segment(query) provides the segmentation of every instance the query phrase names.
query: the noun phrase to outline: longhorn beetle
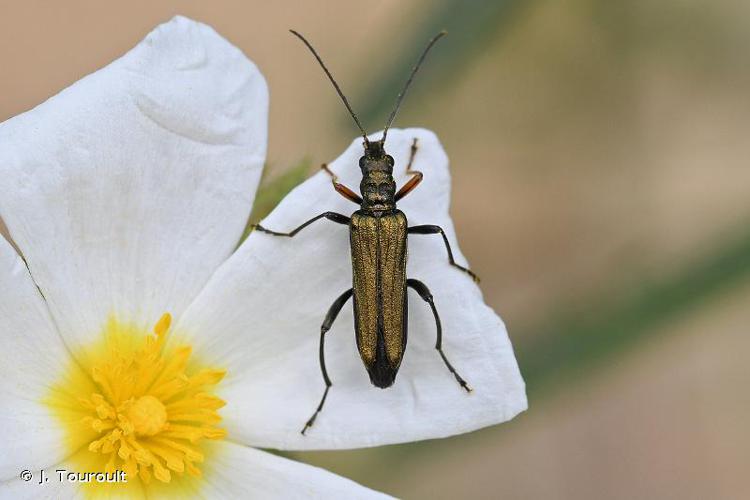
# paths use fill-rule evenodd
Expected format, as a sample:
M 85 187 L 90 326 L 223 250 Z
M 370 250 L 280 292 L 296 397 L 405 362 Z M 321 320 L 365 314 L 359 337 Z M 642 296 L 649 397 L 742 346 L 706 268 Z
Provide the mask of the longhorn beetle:
M 330 307 L 321 327 L 319 350 L 321 372 L 326 386 L 318 407 L 302 428 L 302 435 L 311 427 L 322 409 L 332 384 L 325 367 L 324 348 L 325 336 L 345 303 L 353 296 L 357 348 L 373 385 L 380 388 L 388 388 L 393 384 L 405 351 L 407 340 L 407 287 L 413 288 L 430 307 L 436 324 L 437 334 L 436 348 L 446 366 L 463 389 L 471 393 L 471 388 L 450 363 L 442 349 L 442 326 L 432 295 L 424 282 L 406 278 L 407 248 L 407 234 L 421 235 L 440 234 L 445 245 L 450 265 L 466 273 L 478 282 L 477 276 L 470 270 L 456 263 L 447 237 L 443 229 L 436 225 L 421 225 L 408 227 L 405 214 L 396 208 L 396 203 L 412 191 L 422 181 L 423 173 L 411 169 L 417 150 L 417 139 L 413 141 L 406 170 L 411 177 L 397 192 L 393 175 L 394 159 L 385 152 L 384 146 L 388 130 L 415 75 L 430 49 L 446 32 L 441 32 L 431 39 L 418 60 L 396 101 L 380 140 L 370 141 L 341 89 L 311 44 L 298 32 L 289 30 L 308 47 L 330 80 L 362 134 L 364 141 L 364 154 L 358 161 L 363 175 L 360 187 L 361 196 L 348 187 L 338 182 L 338 177 L 323 164 L 322 168 L 331 176 L 334 189 L 344 197 L 361 206 L 350 217 L 334 212 L 325 212 L 312 218 L 289 232 L 276 232 L 258 224 L 253 227 L 262 232 L 277 236 L 293 237 L 300 231 L 317 220 L 325 218 L 336 223 L 349 226 L 353 280 L 353 287 L 341 294 Z

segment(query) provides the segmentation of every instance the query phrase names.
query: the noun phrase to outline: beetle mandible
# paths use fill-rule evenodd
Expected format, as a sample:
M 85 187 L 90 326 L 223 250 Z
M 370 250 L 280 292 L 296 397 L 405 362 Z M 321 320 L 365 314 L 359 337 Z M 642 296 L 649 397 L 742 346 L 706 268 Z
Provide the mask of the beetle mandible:
M 411 177 L 397 192 L 393 174 L 394 160 L 384 149 L 388 130 L 415 75 L 430 49 L 446 32 L 441 32 L 431 39 L 412 71 L 398 98 L 379 141 L 370 141 L 341 89 L 311 44 L 298 32 L 289 30 L 309 48 L 330 80 L 362 134 L 364 141 L 364 153 L 358 162 L 362 172 L 360 188 L 361 196 L 348 187 L 340 183 L 334 173 L 324 164 L 322 168 L 331 176 L 334 189 L 341 195 L 360 206 L 350 217 L 336 212 L 325 212 L 312 218 L 289 232 L 280 232 L 268 229 L 259 224 L 253 225 L 256 230 L 276 236 L 293 237 L 300 231 L 317 220 L 325 218 L 336 223 L 349 226 L 353 280 L 353 286 L 336 299 L 327 313 L 321 327 L 319 353 L 321 371 L 326 386 L 319 404 L 300 432 L 304 435 L 321 411 L 332 384 L 326 369 L 324 354 L 325 335 L 347 301 L 353 297 L 357 347 L 372 384 L 380 388 L 387 388 L 393 384 L 403 358 L 407 341 L 407 288 L 413 288 L 431 308 L 437 328 L 436 348 L 446 366 L 463 389 L 471 393 L 471 388 L 450 363 L 442 349 L 442 326 L 431 292 L 423 282 L 406 277 L 407 249 L 407 234 L 440 234 L 445 244 L 450 265 L 466 273 L 478 282 L 477 276 L 470 270 L 455 262 L 448 238 L 441 227 L 434 225 L 421 225 L 408 227 L 406 215 L 396 207 L 396 203 L 418 186 L 424 175 L 411 169 L 417 150 L 417 139 L 413 141 L 406 171 Z

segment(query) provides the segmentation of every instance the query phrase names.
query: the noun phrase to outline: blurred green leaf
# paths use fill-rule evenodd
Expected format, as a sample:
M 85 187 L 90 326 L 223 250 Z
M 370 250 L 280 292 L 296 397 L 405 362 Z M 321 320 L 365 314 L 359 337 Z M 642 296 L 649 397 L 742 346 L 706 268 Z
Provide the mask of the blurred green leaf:
M 380 128 L 376 123 L 385 120 L 417 59 L 429 40 L 441 30 L 446 30 L 449 35 L 434 48 L 414 84 L 424 88 L 420 93 L 424 95 L 436 87 L 450 84 L 487 46 L 498 33 L 502 33 L 522 5 L 527 6 L 532 3 L 518 0 L 499 0 L 483 2 L 467 2 L 459 0 L 446 0 L 431 4 L 434 8 L 416 13 L 423 21 L 414 28 L 405 48 L 390 47 L 386 38 L 377 48 L 378 57 L 386 57 L 390 62 L 390 70 L 383 72 L 381 78 L 367 78 L 367 82 L 372 82 L 356 101 L 360 104 L 359 113 L 365 125 L 373 130 Z
M 744 231 L 724 242 L 681 271 L 659 281 L 645 281 L 638 289 L 629 291 L 614 289 L 605 294 L 604 299 L 591 297 L 585 308 L 578 306 L 567 306 L 563 314 L 549 318 L 538 332 L 530 332 L 528 338 L 539 339 L 530 343 L 517 343 L 517 355 L 529 392 L 533 394 L 543 391 L 573 375 L 586 373 L 587 369 L 635 345 L 662 324 L 699 307 L 734 287 L 746 282 L 750 277 L 750 232 Z
M 240 242 L 241 243 L 245 240 L 252 230 L 251 226 L 266 217 L 291 190 L 305 180 L 309 174 L 311 163 L 310 158 L 305 158 L 296 165 L 281 174 L 271 179 L 267 178 L 264 171 L 264 176 L 261 181 L 248 222 Z

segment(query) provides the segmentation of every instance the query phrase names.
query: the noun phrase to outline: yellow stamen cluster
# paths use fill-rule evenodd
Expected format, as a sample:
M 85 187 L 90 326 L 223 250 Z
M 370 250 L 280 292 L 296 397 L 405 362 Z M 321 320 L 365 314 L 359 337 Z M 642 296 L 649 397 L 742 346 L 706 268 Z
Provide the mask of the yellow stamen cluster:
M 162 482 L 170 482 L 173 473 L 200 476 L 201 472 L 195 464 L 205 460 L 198 443 L 203 439 L 222 439 L 227 432 L 216 425 L 222 420 L 217 411 L 225 402 L 206 391 L 224 378 L 225 370 L 202 369 L 191 375 L 185 374 L 192 351 L 191 347 L 180 347 L 165 353 L 166 335 L 171 323 L 171 315 L 165 314 L 154 327 L 154 335 L 148 335 L 139 348 L 126 348 L 116 342 L 108 343 L 104 352 L 91 366 L 90 374 L 98 391 L 78 400 L 88 414 L 82 421 L 101 436 L 88 444 L 88 451 L 104 455 L 106 462 L 105 471 L 123 470 L 132 478 L 138 477 L 147 484 L 153 477 Z

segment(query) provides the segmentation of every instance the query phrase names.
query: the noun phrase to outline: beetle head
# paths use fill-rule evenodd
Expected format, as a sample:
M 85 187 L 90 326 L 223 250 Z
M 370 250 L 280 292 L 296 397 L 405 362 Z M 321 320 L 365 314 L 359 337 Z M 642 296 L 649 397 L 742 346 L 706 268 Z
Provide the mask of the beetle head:
M 364 154 L 358 162 L 364 176 L 369 172 L 380 171 L 392 174 L 394 163 L 394 158 L 385 153 L 383 140 L 377 141 L 368 141 L 364 143 Z

